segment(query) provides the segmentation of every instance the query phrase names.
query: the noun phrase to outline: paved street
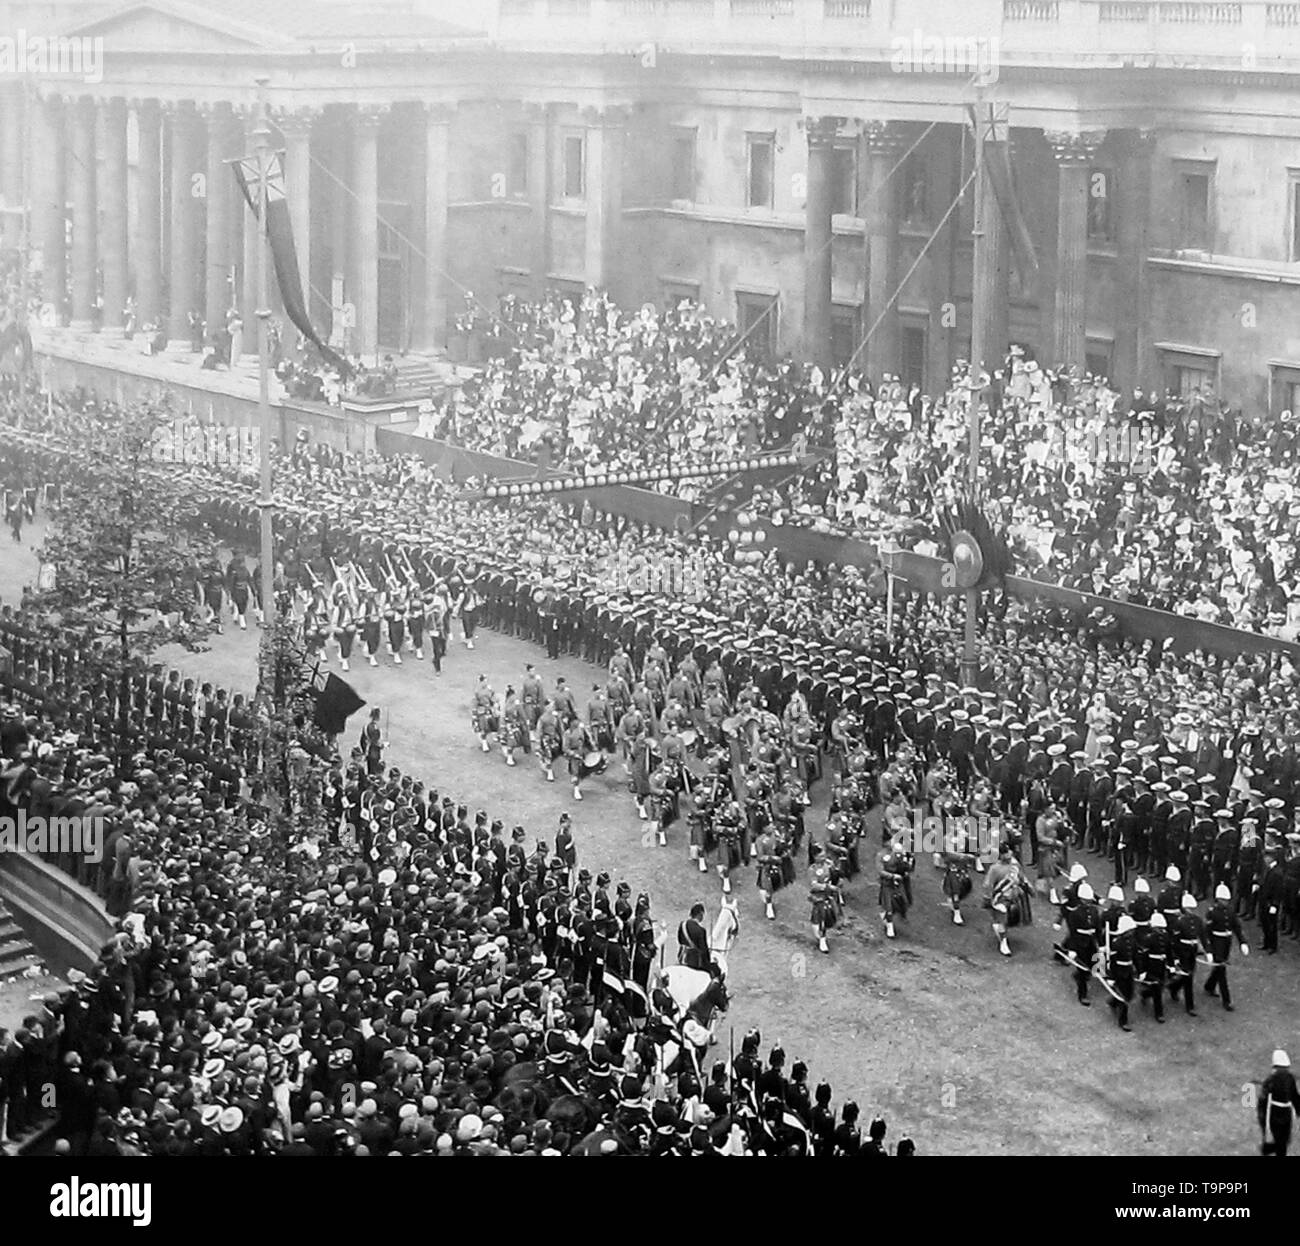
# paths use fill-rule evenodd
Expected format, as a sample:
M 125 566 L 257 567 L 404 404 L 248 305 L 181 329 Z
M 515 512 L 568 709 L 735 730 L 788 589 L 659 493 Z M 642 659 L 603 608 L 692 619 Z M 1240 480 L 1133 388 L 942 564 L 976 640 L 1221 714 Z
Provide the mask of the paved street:
M 938 877 L 926 859 L 918 862 L 916 905 L 895 942 L 885 941 L 876 912 L 875 820 L 862 857 L 871 867 L 849 889 L 848 925 L 834 932 L 830 957 L 820 955 L 809 926 L 806 878 L 777 897 L 778 920 L 766 922 L 750 869 L 738 872 L 742 936 L 730 959 L 734 1007 L 719 1031 L 724 1055 L 731 1024 L 737 1037 L 754 1024 L 762 1029 L 764 1054 L 780 1039 L 790 1061 L 806 1060 L 812 1082 L 830 1080 L 838 1102 L 851 1093 L 867 1115 L 880 1110 L 889 1120 L 891 1138 L 910 1132 L 923 1154 L 1251 1153 L 1257 1142 L 1253 1115 L 1242 1085 L 1260 1070 L 1274 1046 L 1297 1046 L 1296 945 L 1287 940 L 1279 957 L 1232 957 L 1235 1014 L 1227 1016 L 1213 999 L 1201 999 L 1199 1020 L 1169 1008 L 1164 1027 L 1135 1005 L 1133 1035 L 1120 1034 L 1097 986 L 1089 1011 L 1076 1006 L 1068 972 L 1050 961 L 1052 910 L 1040 907 L 1034 929 L 1013 933 L 1014 958 L 1003 961 L 978 902 L 967 905 L 967 926 L 956 929 L 940 905 Z M 550 662 L 532 645 L 484 631 L 473 653 L 454 642 L 441 679 L 427 660 L 372 670 L 355 660 L 350 680 L 367 701 L 386 710 L 390 725 L 389 761 L 476 809 L 551 839 L 560 811 L 572 812 L 580 863 L 651 893 L 655 913 L 673 929 L 697 897 L 715 914 L 720 882 L 688 861 L 682 828 L 673 828 L 668 848 L 657 848 L 638 819 L 618 765 L 588 783 L 584 802 L 576 804 L 562 774 L 547 785 L 532 758 L 509 770 L 497 752 L 482 754 L 469 726 L 469 697 L 478 674 L 486 672 L 499 694 L 533 660 L 549 684 L 563 673 L 583 704 L 597 669 L 573 659 Z M 187 672 L 241 691 L 252 688 L 257 631 L 220 635 L 205 654 L 160 653 Z M 32 546 L 41 525 L 20 546 L 0 538 L 0 598 L 12 603 L 36 572 Z M 825 788 L 807 820 L 814 835 L 824 836 Z

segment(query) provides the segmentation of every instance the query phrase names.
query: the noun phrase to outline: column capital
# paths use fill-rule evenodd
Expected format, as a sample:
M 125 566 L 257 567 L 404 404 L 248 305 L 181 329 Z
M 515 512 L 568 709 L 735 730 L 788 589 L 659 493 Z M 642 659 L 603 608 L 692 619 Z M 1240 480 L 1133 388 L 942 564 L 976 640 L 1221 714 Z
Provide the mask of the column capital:
M 1045 130 L 1044 136 L 1058 165 L 1077 165 L 1089 163 L 1105 140 L 1107 132 L 1103 130 L 1096 130 L 1077 132 Z
M 631 116 L 631 107 L 624 105 L 593 105 L 579 108 L 578 117 L 582 124 L 588 128 L 620 128 L 627 125 Z
M 809 147 L 833 145 L 845 123 L 845 118 L 840 116 L 804 116 L 799 123 L 805 131 Z
M 454 102 L 438 101 L 426 101 L 421 104 L 421 109 L 428 125 L 448 125 L 454 120 L 458 113 L 458 104 Z
M 294 105 L 296 106 L 273 106 L 268 111 L 270 120 L 281 132 L 286 137 L 303 137 L 310 134 L 314 125 L 322 113 L 322 108 L 315 106 Z
M 131 96 L 126 99 L 127 106 L 139 114 L 143 114 L 147 112 L 157 114 L 160 108 L 160 102 L 157 97 L 149 96 Z
M 863 122 L 861 130 L 869 155 L 892 156 L 903 150 L 907 137 L 902 126 L 898 123 L 886 120 L 872 119 Z
M 1148 155 L 1156 143 L 1159 137 L 1159 131 L 1151 127 L 1134 127 L 1127 130 L 1127 134 L 1130 148 L 1135 154 Z
M 552 106 L 549 102 L 543 101 L 526 100 L 521 103 L 520 109 L 525 121 L 532 124 L 545 124 L 550 118 Z
M 124 96 L 108 96 L 100 99 L 99 103 L 106 113 L 116 116 L 125 114 L 129 102 Z
M 373 128 L 377 129 L 382 121 L 391 112 L 391 105 L 386 103 L 368 103 L 356 105 L 353 116 L 357 126 L 363 128 Z

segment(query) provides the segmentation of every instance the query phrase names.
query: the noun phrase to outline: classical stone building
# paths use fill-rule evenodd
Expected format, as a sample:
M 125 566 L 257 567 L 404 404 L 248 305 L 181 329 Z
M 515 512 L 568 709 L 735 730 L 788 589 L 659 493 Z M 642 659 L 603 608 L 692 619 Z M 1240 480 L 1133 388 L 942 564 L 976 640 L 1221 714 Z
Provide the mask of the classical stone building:
M 216 324 L 234 302 L 252 317 L 251 232 L 225 161 L 250 149 L 256 77 L 264 76 L 314 315 L 365 352 L 437 348 L 467 291 L 489 306 L 501 293 L 601 284 L 623 302 L 696 297 L 774 349 L 896 373 L 936 387 L 970 348 L 973 116 L 993 119 L 989 141 L 1006 144 L 1021 222 L 992 214 L 996 306 L 988 357 L 1017 340 L 1046 362 L 1084 365 L 1127 385 L 1211 386 L 1251 408 L 1297 406 L 1300 358 L 1300 3 L 1103 0 L 419 0 L 356 3 L 153 0 L 121 4 L 9 5 L 31 33 L 103 41 L 101 73 L 0 73 L 0 185 L 10 246 L 21 236 L 23 212 L 53 316 L 116 332 L 129 293 L 142 320 L 163 315 L 178 342 L 194 309 Z

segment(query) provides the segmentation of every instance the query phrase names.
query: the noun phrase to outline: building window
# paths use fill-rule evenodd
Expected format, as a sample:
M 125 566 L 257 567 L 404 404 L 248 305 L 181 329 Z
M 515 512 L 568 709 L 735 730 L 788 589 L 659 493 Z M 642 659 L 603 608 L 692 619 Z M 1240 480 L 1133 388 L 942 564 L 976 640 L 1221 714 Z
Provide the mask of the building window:
M 1211 251 L 1211 174 L 1207 171 L 1184 170 L 1180 174 L 1180 247 L 1192 250 Z
M 664 281 L 663 286 L 663 304 L 666 310 L 675 310 L 684 302 L 695 304 L 699 303 L 699 287 L 696 283 L 681 281 Z
M 1116 201 L 1114 171 L 1108 168 L 1093 168 L 1089 170 L 1087 209 L 1087 234 L 1089 241 L 1100 243 L 1114 242 L 1115 237 L 1115 222 L 1114 217 Z
M 1089 341 L 1086 346 L 1085 361 L 1085 371 L 1094 378 L 1109 381 L 1111 372 L 1111 365 L 1112 347 L 1110 343 L 1101 341 Z
M 831 337 L 832 359 L 835 368 L 842 369 L 847 367 L 858 349 L 860 341 L 860 308 L 852 306 L 833 306 L 831 318 Z
M 1217 384 L 1221 356 L 1214 352 L 1174 343 L 1156 343 L 1167 390 L 1186 399 L 1198 393 L 1213 394 Z
M 1300 366 L 1281 364 L 1271 364 L 1269 393 L 1271 413 L 1276 416 L 1285 410 L 1295 414 L 1300 411 Z
M 902 202 L 902 216 L 905 223 L 912 226 L 926 224 L 929 220 L 929 169 L 925 155 L 919 151 L 914 151 L 907 157 L 901 170 Z
M 857 151 L 855 147 L 844 146 L 832 148 L 831 193 L 831 210 L 834 215 L 856 216 L 857 210 L 857 178 L 858 174 Z
M 775 354 L 777 338 L 777 319 L 778 301 L 776 296 L 746 293 L 736 293 L 737 325 L 740 334 L 744 339 L 744 349 L 752 356 L 769 357 Z
M 771 134 L 751 134 L 747 136 L 748 157 L 747 168 L 748 172 L 747 203 L 749 207 L 773 208 L 775 136 Z
M 697 133 L 695 129 L 674 127 L 671 150 L 671 176 L 670 199 L 694 202 L 696 189 L 696 155 Z
M 908 390 L 915 385 L 923 388 L 926 366 L 926 329 L 919 325 L 903 325 L 901 329 L 900 352 L 900 367 L 899 380 Z
M 581 135 L 569 135 L 564 138 L 563 149 L 563 184 L 565 197 L 572 199 L 585 199 L 585 137 Z

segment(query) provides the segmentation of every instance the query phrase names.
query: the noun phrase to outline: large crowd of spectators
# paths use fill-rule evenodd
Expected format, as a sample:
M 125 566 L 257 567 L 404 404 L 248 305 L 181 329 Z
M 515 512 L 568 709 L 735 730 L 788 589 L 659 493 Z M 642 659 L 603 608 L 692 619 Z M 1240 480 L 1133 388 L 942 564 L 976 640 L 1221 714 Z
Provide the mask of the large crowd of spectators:
M 637 1024 L 536 916 L 563 906 L 633 958 L 654 926 L 560 850 L 395 771 L 373 775 L 356 750 L 330 767 L 333 806 L 307 837 L 288 837 L 253 797 L 261 764 L 257 710 L 209 688 L 157 693 L 154 674 L 139 669 L 123 706 L 119 683 L 96 681 L 76 641 L 36 615 L 0 620 L 20 645 L 3 732 L 8 798 L 104 816 L 108 830 L 104 863 L 82 880 L 99 889 L 122 920 L 101 966 L 63 999 L 0 1039 L 10 1132 L 31 1116 L 25 1088 L 56 1080 L 62 1087 L 67 1145 L 87 1153 L 569 1153 L 580 1146 L 667 1154 L 735 1149 L 882 1151 L 878 1125 L 861 1139 L 854 1109 L 749 1038 L 732 1066 L 707 1067 L 707 1041 L 667 1077 L 662 1070 L 665 1045 L 691 1042 L 680 1023 Z M 789 522 L 870 530 L 883 516 L 911 516 L 921 531 L 944 487 L 963 478 L 966 392 L 955 386 L 942 402 L 792 365 L 749 362 L 733 332 L 691 309 L 623 319 L 593 296 L 578 319 L 561 304 L 507 307 L 511 343 L 444 411 L 432 432 L 468 444 L 559 464 L 667 462 L 667 456 L 789 444 L 796 437 L 835 448 L 818 475 L 761 502 Z M 1288 420 L 1260 430 L 1206 404 L 1127 403 L 1096 381 L 1045 385 L 1021 358 L 990 381 L 987 482 L 1022 560 L 1040 557 L 1037 574 L 1255 628 L 1283 628 L 1292 581 L 1293 431 Z M 487 505 L 458 499 L 415 458 L 364 458 L 296 447 L 277 466 L 277 492 L 294 529 L 279 577 L 288 581 L 340 531 L 387 543 L 421 536 L 482 574 L 507 575 L 580 601 L 611 591 L 610 569 L 639 559 L 689 554 L 694 584 L 719 638 L 767 634 L 956 679 L 959 602 L 904 598 L 892 639 L 886 636 L 883 583 L 853 567 L 793 565 L 773 550 L 755 564 L 702 535 L 665 534 L 595 514 L 588 507 Z M 1116 733 L 1141 742 L 1253 731 L 1269 742 L 1259 781 L 1290 783 L 1300 748 L 1296 671 L 1284 660 L 1189 654 L 1115 636 L 1091 619 L 1003 599 L 989 606 L 979 683 L 1018 707 L 1038 707 L 1086 727 L 1101 699 Z M 1148 431 L 1153 470 L 1097 460 L 1095 430 L 1120 415 Z M 190 468 L 184 484 L 197 498 L 242 487 L 233 471 Z M 24 432 L 55 431 L 70 402 L 23 406 Z M 51 474 L 53 458 L 23 458 L 20 471 Z
M 970 394 L 968 367 L 959 361 L 946 392 L 932 396 L 889 375 L 879 378 L 766 358 L 747 337 L 688 302 L 664 313 L 647 306 L 629 315 L 591 290 L 579 304 L 558 295 L 540 306 L 507 298 L 498 317 L 479 320 L 493 344 L 486 364 L 421 423 L 421 432 L 459 445 L 572 471 L 717 460 L 776 446 L 828 451 L 815 467 L 754 495 L 756 508 L 775 522 L 837 533 L 900 536 L 913 547 L 934 537 L 933 510 L 965 486 L 968 476 Z M 1000 367 L 981 377 L 981 492 L 994 520 L 1006 530 L 1018 571 L 1035 579 L 1291 639 L 1300 629 L 1295 533 L 1300 504 L 1294 485 L 1296 423 L 1286 411 L 1276 420 L 1250 417 L 1207 392 L 1120 394 L 1101 377 L 1046 370 L 1015 346 Z M 710 487 L 697 481 L 661 485 L 692 501 Z

